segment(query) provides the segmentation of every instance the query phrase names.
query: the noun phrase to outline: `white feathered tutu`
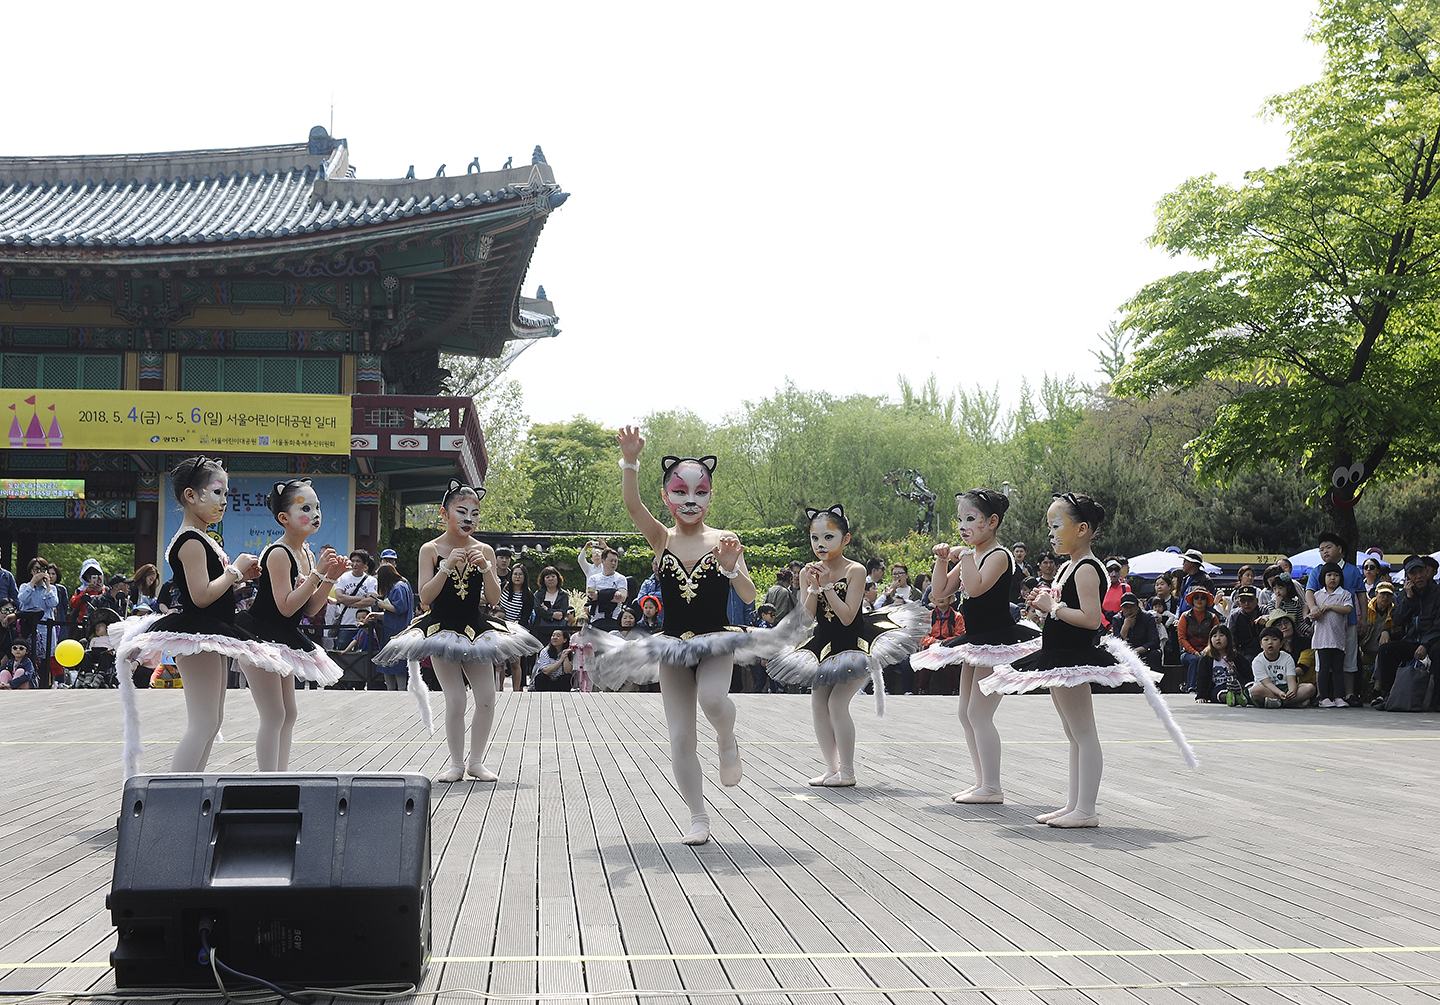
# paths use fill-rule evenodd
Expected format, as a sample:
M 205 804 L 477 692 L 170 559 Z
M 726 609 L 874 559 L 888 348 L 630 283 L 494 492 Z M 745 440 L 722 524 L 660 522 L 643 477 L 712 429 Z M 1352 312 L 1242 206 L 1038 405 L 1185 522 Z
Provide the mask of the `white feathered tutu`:
M 681 637 L 660 634 L 636 636 L 628 639 L 587 628 L 581 634 L 581 642 L 592 646 L 594 656 L 584 669 L 599 688 L 617 689 L 628 682 L 646 684 L 658 681 L 660 664 L 694 667 L 714 655 L 730 654 L 735 664 L 746 664 L 773 657 L 783 649 L 804 638 L 814 620 L 803 607 L 798 607 L 771 628 L 750 628 L 730 627 L 721 631 Z
M 878 678 L 880 671 L 914 653 L 930 628 L 930 611 L 921 604 L 913 602 L 856 617 L 863 622 L 852 631 L 823 616 L 810 637 L 794 647 L 788 648 L 769 661 L 765 670 L 771 679 L 784 684 L 812 687 L 845 683 L 867 675 L 877 679 L 877 694 L 884 689 Z
M 997 666 L 995 671 L 978 682 L 984 693 L 1022 693 L 1042 688 L 1067 687 L 1093 683 L 1114 686 L 1132 682 L 1140 685 L 1152 710 L 1165 728 L 1191 768 L 1198 767 L 1198 760 L 1156 686 L 1162 675 L 1148 668 L 1129 645 L 1114 636 L 1104 636 L 1102 646 L 1084 650 L 1039 650 L 1013 665 Z M 1074 662 L 1081 658 L 1099 661 L 1095 663 Z M 1037 669 L 1024 669 L 1026 665 L 1036 665 Z
M 498 664 L 536 653 L 543 647 L 542 643 L 518 624 L 494 618 L 483 617 L 479 626 L 445 627 L 431 615 L 423 615 L 408 628 L 396 635 L 374 658 L 373 662 L 382 665 L 417 662 L 427 656 L 454 662 L 476 662 Z
M 1017 623 L 1013 632 L 1002 633 L 1012 638 L 1006 641 L 981 641 L 1000 633 L 967 633 L 934 645 L 911 657 L 912 668 L 934 670 L 958 663 L 964 663 L 979 667 L 994 667 L 1008 664 L 1037 652 L 1042 646 L 1041 632 Z

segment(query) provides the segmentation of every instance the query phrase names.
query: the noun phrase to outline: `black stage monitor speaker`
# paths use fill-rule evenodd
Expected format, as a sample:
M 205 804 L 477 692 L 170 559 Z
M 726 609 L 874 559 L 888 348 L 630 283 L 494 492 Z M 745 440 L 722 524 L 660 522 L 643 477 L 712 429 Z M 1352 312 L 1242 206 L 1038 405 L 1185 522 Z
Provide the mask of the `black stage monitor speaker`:
M 219 961 L 236 970 L 275 982 L 326 985 L 369 983 L 420 983 L 431 953 L 430 781 L 414 774 L 137 775 L 125 783 L 112 888 L 106 902 L 119 938 L 110 958 L 118 987 L 214 987 L 211 967 L 200 962 L 202 924 Z

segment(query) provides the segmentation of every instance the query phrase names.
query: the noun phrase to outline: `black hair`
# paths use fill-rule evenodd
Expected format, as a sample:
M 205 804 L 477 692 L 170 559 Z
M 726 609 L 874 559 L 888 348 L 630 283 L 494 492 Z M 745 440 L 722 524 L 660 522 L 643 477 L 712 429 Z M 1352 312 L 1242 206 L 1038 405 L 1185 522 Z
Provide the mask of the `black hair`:
M 1073 520 L 1089 524 L 1093 533 L 1103 523 L 1106 513 L 1104 507 L 1088 495 L 1066 492 L 1053 494 L 1053 498 L 1062 502 L 1066 510 Z
M 447 508 L 453 497 L 468 493 L 475 496 L 477 503 L 485 497 L 486 489 L 482 486 L 478 488 L 467 485 L 455 479 L 451 479 L 440 503 L 442 510 Z
M 840 528 L 842 535 L 850 533 L 850 526 L 842 505 L 837 504 L 825 509 L 813 509 L 808 507 L 804 509 L 808 524 L 812 524 L 817 518 L 824 516 L 830 519 Z
M 997 516 L 1002 524 L 1011 501 L 1004 494 L 988 488 L 977 488 L 961 493 L 956 493 L 957 504 L 970 504 L 985 517 Z
M 1233 654 L 1235 645 L 1233 633 L 1227 625 L 1217 623 L 1211 630 L 1210 635 L 1221 634 L 1225 636 L 1227 642 L 1226 649 L 1227 654 Z M 1208 653 L 1213 647 L 1207 643 L 1206 650 Z M 1209 652 L 1212 657 L 1214 652 Z
M 497 558 L 502 557 L 514 557 L 514 550 L 508 546 L 501 545 L 494 548 L 494 553 Z
M 268 494 L 266 500 L 267 506 L 276 517 L 290 507 L 301 490 L 305 488 L 313 488 L 311 479 L 292 479 L 287 481 L 274 483 L 272 491 Z
M 1321 532 L 1317 539 L 1317 545 L 1328 542 L 1337 545 L 1348 560 L 1349 556 L 1349 551 L 1346 540 L 1338 534 L 1332 531 Z
M 198 455 L 179 462 L 170 473 L 174 498 L 183 504 L 185 490 L 194 488 L 216 472 L 223 474 L 225 470 L 217 458 L 208 458 L 202 455 Z
M 375 560 L 367 550 L 357 548 L 351 551 L 347 557 L 359 556 L 366 566 L 367 574 L 375 569 Z
M 1268 637 L 1274 637 L 1283 641 L 1284 637 L 1283 633 L 1279 627 L 1275 625 L 1266 625 L 1268 626 L 1261 630 L 1258 637 L 1261 639 Z
M 867 575 L 872 575 L 875 570 L 883 569 L 885 564 L 878 556 L 870 558 L 866 563 L 866 569 Z
M 1321 583 L 1323 584 L 1324 578 L 1332 572 L 1343 578 L 1343 571 L 1341 567 L 1338 563 L 1328 562 L 1322 565 L 1319 570 Z

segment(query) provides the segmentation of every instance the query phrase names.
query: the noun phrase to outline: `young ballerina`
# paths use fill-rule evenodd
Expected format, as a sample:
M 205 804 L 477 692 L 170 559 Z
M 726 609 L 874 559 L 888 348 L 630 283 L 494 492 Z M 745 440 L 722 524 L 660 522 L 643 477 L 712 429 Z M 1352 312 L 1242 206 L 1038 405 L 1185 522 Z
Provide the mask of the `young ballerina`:
M 256 582 L 256 594 L 248 609 L 238 614 L 236 623 L 261 641 L 270 644 L 290 667 L 292 675 L 327 685 L 339 680 L 344 673 L 319 646 L 297 628 L 302 617 L 318 615 L 325 607 L 330 586 L 348 566 L 329 544 L 322 548 L 318 560 L 305 542 L 321 528 L 320 499 L 307 478 L 275 483 L 266 503 L 283 530 L 282 538 L 266 547 L 259 558 L 261 573 Z M 260 718 L 255 744 L 259 771 L 288 771 L 290 747 L 297 714 L 296 689 L 290 674 L 283 675 L 251 667 L 242 667 Z
M 757 592 L 743 561 L 743 547 L 735 534 L 706 526 L 705 517 L 710 504 L 715 457 L 662 459 L 662 494 L 676 522 L 673 530 L 658 522 L 641 500 L 638 481 L 639 459 L 645 443 L 638 430 L 627 425 L 616 435 L 622 454 L 622 493 L 628 513 L 660 559 L 658 575 L 665 618 L 663 635 L 639 635 L 627 642 L 603 632 L 585 631 L 584 641 L 594 646 L 594 658 L 587 668 L 597 687 L 617 689 L 628 680 L 644 684 L 659 680 L 666 719 L 675 781 L 690 811 L 691 824 L 682 841 L 695 846 L 710 840 L 710 821 L 703 793 L 703 777 L 697 750 L 696 702 L 717 731 L 721 782 L 729 787 L 740 783 L 743 771 L 735 730 L 735 705 L 728 696 L 732 666 L 775 655 L 787 642 L 780 628 L 750 633 L 730 625 L 727 610 L 731 587 L 744 603 L 753 603 Z
M 1090 550 L 1093 537 L 1105 515 L 1104 508 L 1088 496 L 1068 493 L 1057 495 L 1046 513 L 1053 552 L 1068 555 L 1050 590 L 1032 590 L 1026 602 L 1045 615 L 1041 649 L 1008 665 L 1000 665 L 978 684 L 985 694 L 1023 692 L 1048 687 L 1070 744 L 1068 800 L 1063 808 L 1037 816 L 1035 820 L 1059 828 L 1096 827 L 1100 821 L 1095 806 L 1103 765 L 1102 754 L 1094 719 L 1090 683 L 1113 685 L 1134 681 L 1141 684 L 1151 705 L 1192 769 L 1198 762 L 1160 696 L 1146 667 L 1124 642 L 1109 636 L 1101 647 L 1094 642 L 1102 621 L 1101 603 L 1108 578 Z
M 864 598 L 865 567 L 845 557 L 843 550 L 851 539 L 849 524 L 841 505 L 824 510 L 806 509 L 812 550 L 817 560 L 805 566 L 800 573 L 801 604 L 816 621 L 811 638 L 771 659 L 765 670 L 772 680 L 811 688 L 811 707 L 816 736 L 827 766 L 826 773 L 809 781 L 812 786 L 846 787 L 855 785 L 854 756 L 856 731 L 849 704 L 868 678 L 874 681 L 877 713 L 883 715 L 884 698 L 881 670 L 914 652 L 928 625 L 929 613 L 921 604 L 911 603 L 866 615 L 859 612 Z
M 957 495 L 957 515 L 962 548 L 942 543 L 935 547 L 932 595 L 951 596 L 963 586 L 965 597 L 961 610 L 966 632 L 912 657 L 912 667 L 934 670 L 960 661 L 959 716 L 975 771 L 976 784 L 951 795 L 956 803 L 1004 803 L 1000 777 L 1002 742 L 993 722 L 1002 694 L 983 692 L 978 683 L 991 674 L 994 668 L 1040 649 L 1040 631 L 1017 623 L 1011 615 L 1009 603 L 1016 566 L 1013 556 L 995 540 L 1010 501 L 1001 493 L 982 488 Z
M 423 717 L 428 709 L 418 661 L 428 655 L 445 696 L 445 733 L 450 761 L 447 767 L 435 777 L 438 782 L 456 782 L 467 775 L 482 781 L 496 781 L 498 776 L 483 763 L 492 725 L 496 696 L 494 668 L 512 659 L 538 652 L 543 646 L 528 631 L 484 612 L 482 605 L 496 606 L 501 594 L 493 549 L 470 536 L 478 524 L 478 505 L 486 492 L 452 480 L 441 502 L 445 533 L 420 547 L 417 581 L 419 598 L 430 610 L 397 636 L 374 658 L 380 665 L 409 662 L 410 687 L 420 702 Z M 469 758 L 465 756 L 466 680 L 474 693 L 475 707 L 471 722 Z
M 172 492 L 184 511 L 181 526 L 165 551 L 182 607 L 178 612 L 125 621 L 115 627 L 122 638 L 116 643 L 116 660 L 125 714 L 124 764 L 126 777 L 138 773 L 140 717 L 135 703 L 133 678 L 136 664 L 159 665 L 167 652 L 173 655 L 183 680 L 187 719 L 186 730 L 172 755 L 171 772 L 203 771 L 222 723 L 227 682 L 227 658 L 235 658 L 244 668 L 259 667 L 282 675 L 293 671 L 280 655 L 236 624 L 236 585 L 257 577 L 262 570 L 255 555 L 241 554 L 232 563 L 206 529 L 222 519 L 227 508 L 228 475 L 217 460 L 198 456 L 184 460 L 171 472 Z

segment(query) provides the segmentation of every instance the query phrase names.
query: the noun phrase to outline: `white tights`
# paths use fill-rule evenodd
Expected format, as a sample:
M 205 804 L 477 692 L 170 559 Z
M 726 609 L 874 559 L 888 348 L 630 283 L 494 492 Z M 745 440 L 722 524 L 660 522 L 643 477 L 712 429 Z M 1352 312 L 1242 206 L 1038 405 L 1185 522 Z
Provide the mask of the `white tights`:
M 1002 792 L 1000 778 L 1002 747 L 1000 736 L 994 724 L 994 716 L 1003 694 L 986 695 L 979 687 L 979 682 L 993 672 L 993 667 L 978 667 L 963 663 L 960 676 L 958 715 L 963 729 L 975 772 L 976 784 L 974 791 L 989 794 Z
M 813 688 L 811 694 L 812 715 L 816 737 L 830 773 L 853 777 L 856 731 L 849 707 L 854 696 L 869 679 L 869 676 L 833 685 L 820 685 Z
M 287 771 L 293 733 L 297 717 L 295 678 L 240 664 L 260 716 L 256 739 L 256 754 L 259 771 Z
M 496 698 L 494 664 L 475 661 L 456 662 L 432 656 L 431 663 L 445 696 L 445 723 L 446 741 L 452 768 L 471 767 L 481 767 L 492 728 Z M 467 762 L 465 755 L 465 729 L 466 693 L 465 682 L 468 678 L 475 703 L 470 726 L 470 755 Z
M 1070 744 L 1069 775 L 1069 794 L 1063 814 L 1079 817 L 1090 817 L 1096 815 L 1096 801 L 1103 768 L 1103 756 L 1094 719 L 1091 686 L 1086 683 L 1071 687 L 1051 687 L 1051 695 Z
M 685 666 L 661 664 L 659 668 L 660 685 L 669 738 L 673 777 L 691 813 L 692 826 L 703 824 L 708 831 L 709 818 L 704 801 L 702 769 L 697 751 L 697 703 L 716 731 L 722 764 L 726 761 L 727 752 L 734 750 L 737 759 L 738 750 L 734 735 L 736 708 L 729 696 L 733 660 L 729 653 L 713 656 L 703 661 L 693 670 Z
M 205 768 L 215 737 L 221 728 L 226 693 L 228 661 L 223 654 L 206 652 L 176 657 L 176 664 L 182 678 L 187 717 L 186 730 L 172 755 L 171 772 L 198 772 Z

